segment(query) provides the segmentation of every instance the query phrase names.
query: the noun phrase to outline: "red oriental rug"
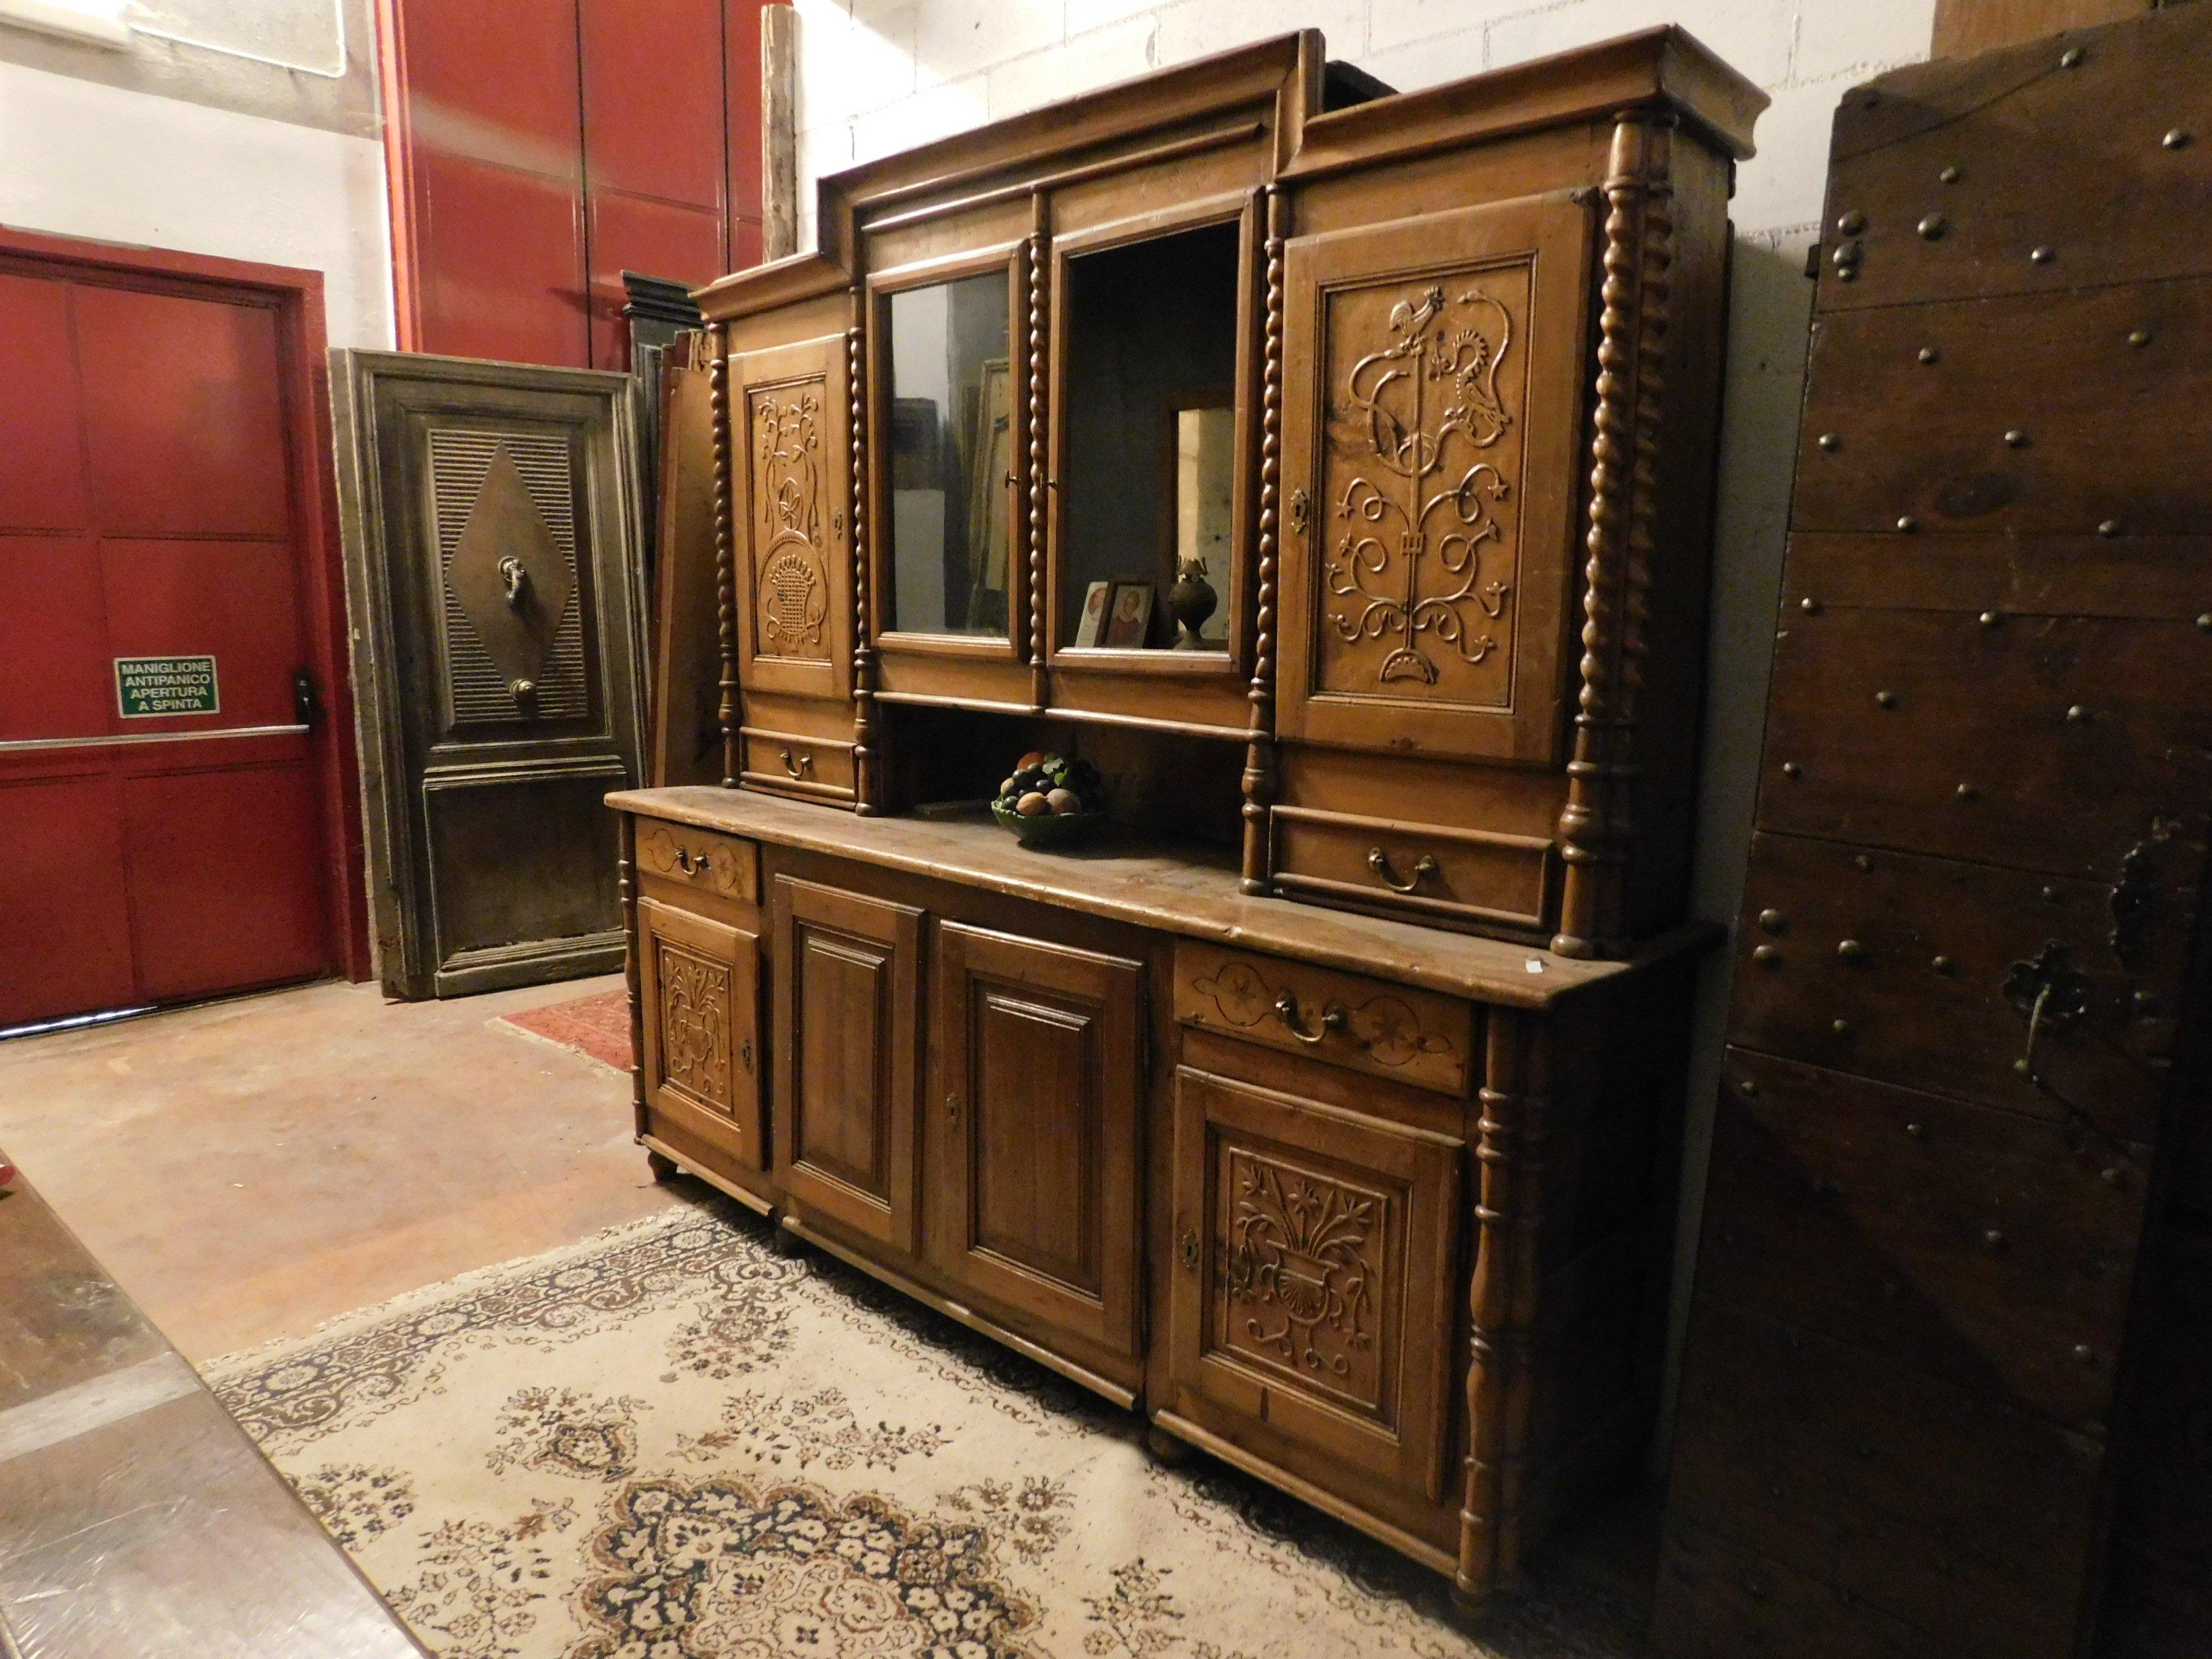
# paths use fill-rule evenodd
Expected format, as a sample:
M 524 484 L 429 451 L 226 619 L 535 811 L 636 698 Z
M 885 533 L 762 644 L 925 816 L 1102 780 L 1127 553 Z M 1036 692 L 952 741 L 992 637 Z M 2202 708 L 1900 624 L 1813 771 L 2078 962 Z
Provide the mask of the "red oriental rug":
M 627 1074 L 633 1061 L 626 989 L 617 988 L 498 1017 L 490 1022 L 577 1052 Z

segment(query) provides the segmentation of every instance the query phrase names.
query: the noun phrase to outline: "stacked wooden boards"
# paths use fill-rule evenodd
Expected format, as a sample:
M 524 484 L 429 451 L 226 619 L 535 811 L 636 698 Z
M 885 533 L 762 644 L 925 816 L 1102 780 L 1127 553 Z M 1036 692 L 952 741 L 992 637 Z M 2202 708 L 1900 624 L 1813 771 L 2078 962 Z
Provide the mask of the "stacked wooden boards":
M 2212 775 L 2212 8 L 2192 7 L 2002 52 L 1897 72 L 1847 94 L 1838 116 L 1784 591 L 1654 1631 L 1669 1653 L 2057 1659 L 2093 1644 L 2133 1357 L 2186 1339 L 2129 1325 L 2175 1147 L 2203 1111 L 2203 1073 L 2185 1052 Z M 2168 1419 L 2203 1423 L 2203 1386 L 2168 1365 Z M 2168 1560 L 2190 1519 L 2180 1499 L 2145 1551 Z M 2160 1524 L 2145 1504 L 2118 1528 Z

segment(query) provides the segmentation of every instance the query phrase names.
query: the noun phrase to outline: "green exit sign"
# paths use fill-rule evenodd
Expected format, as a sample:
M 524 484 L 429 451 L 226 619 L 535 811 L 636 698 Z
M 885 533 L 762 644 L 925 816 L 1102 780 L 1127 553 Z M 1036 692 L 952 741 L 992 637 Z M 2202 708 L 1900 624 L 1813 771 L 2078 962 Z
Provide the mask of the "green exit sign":
M 114 659 L 119 714 L 125 718 L 173 716 L 217 713 L 220 708 L 216 657 L 205 656 L 122 658 Z

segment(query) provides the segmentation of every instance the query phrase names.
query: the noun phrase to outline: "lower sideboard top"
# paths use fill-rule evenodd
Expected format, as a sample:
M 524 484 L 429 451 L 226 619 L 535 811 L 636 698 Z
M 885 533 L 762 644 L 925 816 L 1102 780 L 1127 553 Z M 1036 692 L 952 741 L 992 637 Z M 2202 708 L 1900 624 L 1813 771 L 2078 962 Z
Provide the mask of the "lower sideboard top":
M 696 786 L 614 793 L 607 803 L 618 811 L 946 879 L 1190 938 L 1271 952 L 1506 1006 L 1542 1009 L 1576 992 L 1671 961 L 1686 961 L 1717 940 L 1721 931 L 1707 924 L 1687 924 L 1653 941 L 1627 962 L 1576 960 L 1524 945 L 1241 892 L 1234 855 L 1205 848 L 1118 836 L 1073 852 L 1041 852 L 1022 848 L 986 817 L 951 819 L 857 816 L 744 790 Z

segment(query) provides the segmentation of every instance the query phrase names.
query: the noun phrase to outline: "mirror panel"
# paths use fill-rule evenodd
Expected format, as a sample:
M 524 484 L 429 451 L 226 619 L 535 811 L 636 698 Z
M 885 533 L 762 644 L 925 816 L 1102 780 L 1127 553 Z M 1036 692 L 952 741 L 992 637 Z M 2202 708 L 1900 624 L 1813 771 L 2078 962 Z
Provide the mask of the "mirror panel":
M 1009 636 L 1012 528 L 1008 477 L 1013 471 L 1009 280 L 1006 270 L 998 270 L 889 295 L 887 434 L 890 514 L 886 549 L 891 579 L 888 601 L 890 630 L 933 635 Z

